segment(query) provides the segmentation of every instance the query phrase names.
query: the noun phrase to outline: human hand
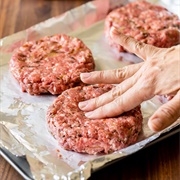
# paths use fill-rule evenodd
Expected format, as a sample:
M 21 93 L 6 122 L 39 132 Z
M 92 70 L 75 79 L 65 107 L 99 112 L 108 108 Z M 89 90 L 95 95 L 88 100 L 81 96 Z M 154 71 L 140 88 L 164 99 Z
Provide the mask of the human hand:
M 169 101 L 161 106 L 149 119 L 148 124 L 151 130 L 155 131 L 159 131 L 165 128 L 174 122 L 180 115 L 180 45 L 175 46 L 170 48 L 159 48 L 139 42 L 130 37 L 125 36 L 117 32 L 113 27 L 111 31 L 111 36 L 114 40 L 121 45 L 130 52 L 135 54 L 144 60 L 144 62 L 137 64 L 127 66 L 116 70 L 98 71 L 87 73 L 81 73 L 81 80 L 86 83 L 91 84 L 103 83 L 118 84 L 117 86 L 110 91 L 96 98 L 85 101 L 79 103 L 79 108 L 86 112 L 85 115 L 89 118 L 103 118 L 116 116 L 121 114 L 134 108 L 143 102 L 150 99 L 156 95 L 167 95 L 173 98 Z

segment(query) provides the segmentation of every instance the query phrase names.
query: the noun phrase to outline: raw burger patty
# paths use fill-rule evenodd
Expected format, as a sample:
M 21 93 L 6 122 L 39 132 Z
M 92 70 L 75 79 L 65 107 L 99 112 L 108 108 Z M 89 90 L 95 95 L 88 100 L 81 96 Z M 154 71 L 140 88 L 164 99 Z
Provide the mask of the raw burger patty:
M 180 43 L 180 21 L 177 15 L 173 14 L 163 7 L 151 4 L 149 2 L 141 1 L 136 1 L 114 10 L 109 13 L 105 20 L 105 35 L 107 40 L 109 44 L 120 52 L 126 51 L 122 46 L 121 46 L 116 43 L 114 43 L 110 36 L 110 30 L 112 26 L 117 27 L 118 31 L 122 33 L 135 38 L 136 40 L 159 47 L 167 48 Z
M 87 86 L 80 86 L 66 90 L 60 95 L 48 109 L 47 114 L 47 122 L 49 129 L 52 134 L 57 140 L 59 144 L 67 150 L 71 150 L 77 152 L 92 154 L 103 153 L 110 153 L 121 149 L 126 147 L 131 144 L 135 143 L 142 128 L 142 120 L 143 120 L 140 108 L 140 105 L 134 109 L 119 116 L 114 118 L 108 118 L 92 120 L 85 117 L 84 112 L 78 108 L 78 102 L 86 100 L 96 97 L 110 90 L 114 86 L 110 85 L 91 85 Z
M 93 70 L 95 66 L 93 57 L 91 52 L 86 46 L 80 39 L 63 34 L 48 36 L 36 41 L 31 41 L 26 43 L 17 50 L 13 55 L 10 61 L 10 70 L 19 83 L 21 87 L 23 92 L 27 92 L 32 95 L 36 95 L 44 93 L 59 94 L 63 91 L 67 89 L 78 85 L 82 83 L 80 80 L 80 72 L 89 72 Z

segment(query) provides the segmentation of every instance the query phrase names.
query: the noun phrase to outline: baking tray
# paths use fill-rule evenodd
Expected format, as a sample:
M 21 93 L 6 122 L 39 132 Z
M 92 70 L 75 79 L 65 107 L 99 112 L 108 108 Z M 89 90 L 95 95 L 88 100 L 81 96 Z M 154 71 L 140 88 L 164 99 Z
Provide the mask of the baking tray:
M 29 180 L 33 180 L 33 177 L 31 172 L 30 167 L 26 159 L 26 156 L 24 156 L 18 157 L 12 154 L 7 150 L 4 148 L 0 148 L 2 157 L 6 159 L 13 167 L 24 179 Z M 180 125 L 178 125 L 178 126 L 174 128 L 168 132 L 159 136 L 160 137 L 156 139 L 148 144 L 143 148 L 142 147 L 141 151 L 153 145 L 157 144 L 157 143 L 166 139 L 176 134 L 180 133 Z M 106 164 L 100 168 L 99 167 L 96 171 L 92 171 L 92 173 L 93 173 L 101 169 L 111 165 L 127 157 L 128 156 L 125 156 L 123 157 Z M 134 154 L 137 152 L 133 153 Z

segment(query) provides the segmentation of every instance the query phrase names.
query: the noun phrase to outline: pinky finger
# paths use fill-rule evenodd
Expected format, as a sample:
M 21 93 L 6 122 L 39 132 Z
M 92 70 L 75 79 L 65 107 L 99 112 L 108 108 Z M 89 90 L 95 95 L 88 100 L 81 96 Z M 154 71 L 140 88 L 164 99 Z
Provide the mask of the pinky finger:
M 148 124 L 151 130 L 156 131 L 154 132 L 160 131 L 167 127 L 177 120 L 180 116 L 180 90 L 172 99 L 165 104 L 160 107 L 151 117 L 149 120 Z

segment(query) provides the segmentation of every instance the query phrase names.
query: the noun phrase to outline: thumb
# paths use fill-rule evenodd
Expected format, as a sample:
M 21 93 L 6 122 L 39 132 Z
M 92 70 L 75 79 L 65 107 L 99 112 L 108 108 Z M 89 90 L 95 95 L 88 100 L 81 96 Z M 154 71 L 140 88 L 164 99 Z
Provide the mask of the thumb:
M 148 124 L 151 130 L 155 131 L 159 131 L 162 130 L 170 125 L 177 120 L 180 116 L 180 90 L 172 99 L 165 104 L 160 107 L 152 116 L 149 120 Z
M 117 43 L 124 47 L 126 50 L 137 55 L 139 57 L 144 60 L 146 60 L 153 56 L 153 54 L 157 52 L 160 48 L 140 42 L 129 36 L 127 36 L 121 33 L 114 27 L 112 27 L 110 33 L 111 38 Z

